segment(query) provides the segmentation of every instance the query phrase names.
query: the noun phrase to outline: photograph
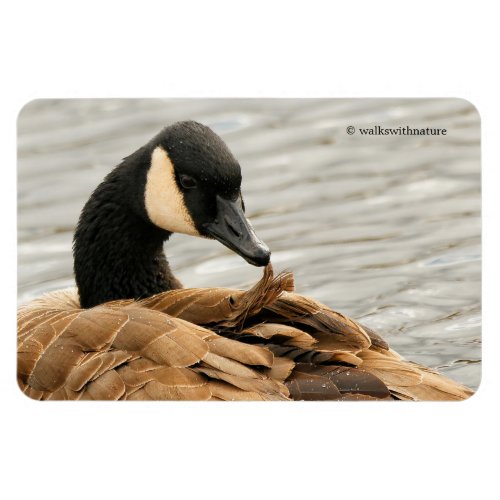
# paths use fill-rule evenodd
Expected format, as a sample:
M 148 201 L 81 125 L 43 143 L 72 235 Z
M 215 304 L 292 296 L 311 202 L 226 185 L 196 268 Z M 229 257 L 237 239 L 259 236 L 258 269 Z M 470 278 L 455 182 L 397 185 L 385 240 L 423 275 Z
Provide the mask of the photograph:
M 25 396 L 37 400 L 340 401 L 461 401 L 473 396 L 481 382 L 481 123 L 474 104 L 463 98 L 94 98 L 36 99 L 24 105 L 17 120 L 17 276 L 17 383 Z

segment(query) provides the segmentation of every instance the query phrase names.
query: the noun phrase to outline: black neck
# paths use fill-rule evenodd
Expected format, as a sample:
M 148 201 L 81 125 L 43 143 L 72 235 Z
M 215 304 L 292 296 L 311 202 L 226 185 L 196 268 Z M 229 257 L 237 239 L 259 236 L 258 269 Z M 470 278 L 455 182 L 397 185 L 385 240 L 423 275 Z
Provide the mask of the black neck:
M 124 165 L 113 171 L 95 191 L 84 207 L 75 233 L 73 250 L 75 279 L 78 287 L 81 307 L 88 308 L 112 300 L 133 298 L 138 299 L 148 297 L 157 293 L 180 287 L 180 283 L 172 274 L 163 250 L 163 244 L 171 234 L 154 226 L 137 207 L 142 206 L 134 200 L 142 193 L 144 185 L 140 176 L 140 172 L 132 171 Z M 135 182 L 124 182 L 125 176 L 136 175 Z M 135 186 L 135 192 L 130 191 L 131 186 Z

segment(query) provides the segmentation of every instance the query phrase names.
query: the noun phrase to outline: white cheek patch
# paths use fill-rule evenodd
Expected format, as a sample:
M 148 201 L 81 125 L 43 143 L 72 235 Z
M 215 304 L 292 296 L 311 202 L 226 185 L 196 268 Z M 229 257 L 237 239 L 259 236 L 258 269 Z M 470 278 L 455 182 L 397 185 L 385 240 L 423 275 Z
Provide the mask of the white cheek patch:
M 184 202 L 183 196 L 176 183 L 173 165 L 166 151 L 159 146 L 154 149 L 151 160 L 151 166 L 148 172 L 145 190 L 145 205 L 147 213 L 151 221 L 157 226 L 168 231 L 187 234 L 197 236 L 201 236 L 197 230 Z

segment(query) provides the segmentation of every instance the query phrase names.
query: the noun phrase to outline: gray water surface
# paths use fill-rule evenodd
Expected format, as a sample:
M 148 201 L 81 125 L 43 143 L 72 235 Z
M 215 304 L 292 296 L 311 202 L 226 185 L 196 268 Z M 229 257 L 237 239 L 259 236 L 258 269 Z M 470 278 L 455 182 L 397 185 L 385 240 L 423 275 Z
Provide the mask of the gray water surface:
M 92 190 L 120 160 L 144 144 L 164 126 L 178 120 L 195 119 L 209 126 L 222 136 L 242 165 L 244 203 L 258 235 L 270 246 L 275 270 L 289 269 L 295 273 L 297 291 L 315 298 L 377 330 L 404 357 L 431 366 L 476 389 L 479 383 L 481 351 L 480 132 L 479 116 L 469 102 L 456 99 L 306 99 L 92 100 L 46 100 L 30 102 L 21 112 L 18 124 L 18 295 L 20 304 L 51 290 L 74 285 L 71 248 L 72 234 L 80 211 Z M 175 234 L 165 247 L 175 273 L 186 286 L 225 286 L 246 288 L 260 278 L 262 272 L 216 242 Z M 359 127 L 446 127 L 447 136 L 361 136 Z M 353 136 L 346 133 L 347 125 L 358 129 Z

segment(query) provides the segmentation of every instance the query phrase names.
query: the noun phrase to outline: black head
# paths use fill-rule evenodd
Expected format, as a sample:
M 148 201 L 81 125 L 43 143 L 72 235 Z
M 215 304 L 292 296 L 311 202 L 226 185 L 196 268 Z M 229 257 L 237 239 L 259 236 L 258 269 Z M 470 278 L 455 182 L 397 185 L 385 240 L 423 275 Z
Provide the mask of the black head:
M 145 207 L 149 218 L 158 227 L 171 232 L 177 232 L 216 239 L 254 265 L 263 266 L 269 262 L 270 252 L 268 248 L 256 235 L 250 223 L 244 215 L 244 205 L 241 193 L 241 170 L 239 164 L 220 137 L 209 128 L 196 122 L 188 121 L 177 123 L 164 129 L 152 142 L 151 163 L 147 175 L 145 190 Z

